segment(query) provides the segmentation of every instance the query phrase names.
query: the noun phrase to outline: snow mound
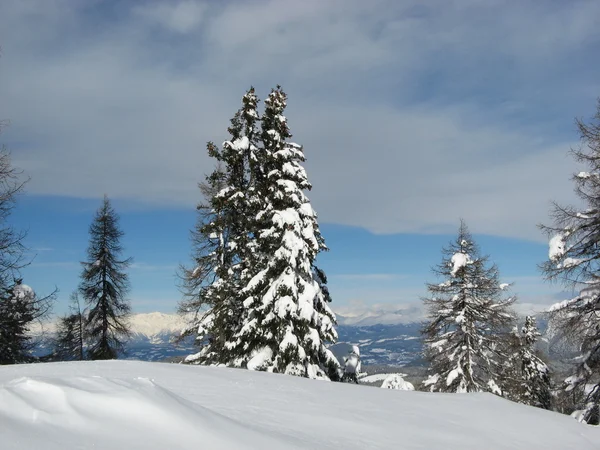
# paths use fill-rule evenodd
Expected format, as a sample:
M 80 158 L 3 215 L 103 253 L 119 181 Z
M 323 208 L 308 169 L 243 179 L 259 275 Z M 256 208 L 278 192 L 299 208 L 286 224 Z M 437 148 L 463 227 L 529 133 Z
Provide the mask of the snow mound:
M 250 448 L 288 448 L 284 442 L 260 433 L 199 405 L 189 402 L 145 378 L 123 379 L 110 379 L 98 377 L 70 377 L 66 378 L 22 377 L 11 381 L 0 387 L 0 434 L 2 438 L 2 449 L 65 448 L 64 441 L 68 435 L 69 442 L 82 448 L 124 448 L 129 449 L 198 448 L 198 442 L 211 449 Z
M 380 374 L 365 375 L 359 378 L 361 382 L 370 383 L 382 382 L 383 381 L 391 375 L 397 375 L 401 377 L 403 377 L 407 375 L 405 374 L 399 373 L 395 374 L 385 373 L 378 373 Z
M 404 380 L 400 375 L 396 374 L 389 374 L 384 380 L 380 388 L 396 390 L 414 391 L 415 389 L 413 384 L 409 382 Z
M 126 361 L 79 362 L 0 366 L 0 448 L 4 450 L 125 449 L 163 450 L 194 449 L 287 449 L 291 448 L 345 450 L 362 449 L 516 449 L 597 449 L 600 441 L 600 428 L 581 424 L 567 416 L 514 403 L 489 394 L 445 394 L 398 390 L 393 395 L 386 390 L 345 383 L 318 382 L 297 377 L 235 369 Z

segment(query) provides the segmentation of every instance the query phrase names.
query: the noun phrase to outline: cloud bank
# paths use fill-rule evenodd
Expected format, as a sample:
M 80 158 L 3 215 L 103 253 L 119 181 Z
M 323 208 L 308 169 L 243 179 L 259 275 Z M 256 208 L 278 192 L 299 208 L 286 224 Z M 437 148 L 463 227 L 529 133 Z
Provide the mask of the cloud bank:
M 136 2 L 44 0 L 13 0 L 0 4 L 0 118 L 12 119 L 1 139 L 11 148 L 15 162 L 33 177 L 27 191 L 31 194 L 97 198 L 104 193 L 153 207 L 191 207 L 200 199 L 196 185 L 212 167 L 203 145 L 210 140 L 220 142 L 244 91 L 252 84 L 263 99 L 274 85 L 281 83 L 289 96 L 288 118 L 295 140 L 305 146 L 308 174 L 314 186 L 311 198 L 322 221 L 363 227 L 377 233 L 454 231 L 459 217 L 466 219 L 473 232 L 541 240 L 535 224 L 546 221 L 550 200 L 572 201 L 570 174 L 577 169 L 566 153 L 576 140 L 573 117 L 590 115 L 600 94 L 599 61 L 589 56 L 600 46 L 599 1 L 550 2 L 485 0 L 431 1 L 297 1 L 293 0 Z

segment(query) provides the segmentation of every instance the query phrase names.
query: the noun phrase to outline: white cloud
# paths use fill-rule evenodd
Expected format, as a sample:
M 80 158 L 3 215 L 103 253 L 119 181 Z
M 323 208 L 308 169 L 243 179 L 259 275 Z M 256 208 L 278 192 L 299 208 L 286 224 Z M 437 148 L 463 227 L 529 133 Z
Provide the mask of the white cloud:
M 245 89 L 254 83 L 263 99 L 271 86 L 281 82 L 290 96 L 288 116 L 294 137 L 305 146 L 309 176 L 314 186 L 311 197 L 322 221 L 360 226 L 381 233 L 454 231 L 459 217 L 464 217 L 474 232 L 542 240 L 534 225 L 548 218 L 549 200 L 572 201 L 570 174 L 577 168 L 565 155 L 577 137 L 569 129 L 573 116 L 589 115 L 600 88 L 596 75 L 599 66 L 588 57 L 600 40 L 594 18 L 600 14 L 600 3 L 591 1 L 545 6 L 532 3 L 468 0 L 454 2 L 378 1 L 312 1 L 152 2 L 118 10 L 115 19 L 107 19 L 106 2 L 6 1 L 0 7 L 0 41 L 4 50 L 0 65 L 0 116 L 13 120 L 3 137 L 13 152 L 14 160 L 32 176 L 28 193 L 96 197 L 105 193 L 154 205 L 191 207 L 198 201 L 197 182 L 212 168 L 203 146 L 208 139 L 220 142 Z
M 45 262 L 32 262 L 29 267 L 36 268 L 54 268 L 75 269 L 81 269 L 82 265 L 81 263 L 74 261 L 49 261 Z
M 129 269 L 137 271 L 150 272 L 165 272 L 170 274 L 174 274 L 178 267 L 177 265 L 169 264 L 152 264 L 141 262 L 135 262 L 129 265 Z
M 172 31 L 185 34 L 190 32 L 197 28 L 201 23 L 208 8 L 207 4 L 189 0 L 172 3 L 157 2 L 147 3 L 135 6 L 133 10 L 134 14 L 151 23 L 162 26 Z
M 358 281 L 395 281 L 407 278 L 410 276 L 401 274 L 391 273 L 350 273 L 348 274 L 333 274 L 328 277 L 331 280 Z

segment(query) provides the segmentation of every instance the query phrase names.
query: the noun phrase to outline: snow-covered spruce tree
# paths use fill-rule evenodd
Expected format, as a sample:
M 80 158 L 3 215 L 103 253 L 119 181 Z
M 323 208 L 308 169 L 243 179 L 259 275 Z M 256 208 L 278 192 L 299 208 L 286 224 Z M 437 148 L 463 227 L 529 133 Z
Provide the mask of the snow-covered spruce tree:
M 85 336 L 84 337 L 85 327 L 85 313 L 81 310 L 78 293 L 74 292 L 71 296 L 71 303 L 69 307 L 69 314 L 59 318 L 54 343 L 54 359 L 62 361 L 85 360 L 84 346 Z
M 302 163 L 305 159 L 301 146 L 287 141 L 291 136 L 284 112 L 286 105 L 286 94 L 278 86 L 267 98 L 262 118 L 261 151 L 257 153 L 258 160 L 253 162 L 258 177 L 254 197 L 261 208 L 255 222 L 253 250 L 248 256 L 247 273 L 253 276 L 241 292 L 244 299 L 243 326 L 230 345 L 237 358 L 235 364 L 249 369 L 270 371 L 312 378 L 338 378 L 339 364 L 335 357 L 326 347 L 326 343 L 336 341 L 335 317 L 328 305 L 330 298 L 324 286 L 326 282 L 323 272 L 315 267 L 315 257 L 326 248 L 317 223 L 317 217 L 304 191 L 311 189 Z
M 527 316 L 523 327 L 521 331 L 521 347 L 520 358 L 522 370 L 522 402 L 527 404 L 545 409 L 551 409 L 552 405 L 552 399 L 550 373 L 548 367 L 537 355 L 535 349 L 535 345 L 540 335 L 535 318 L 531 316 Z
M 102 359 L 115 359 L 122 350 L 124 341 L 129 335 L 127 317 L 130 311 L 130 306 L 126 298 L 129 287 L 128 277 L 126 270 L 131 262 L 131 258 L 120 260 L 119 256 L 122 252 L 120 241 L 124 233 L 119 229 L 118 216 L 112 207 L 106 194 L 101 205 L 89 229 L 90 237 L 89 246 L 87 250 L 88 260 L 83 263 L 79 292 L 87 304 L 89 311 L 86 318 L 85 329 L 85 334 L 89 339 L 88 357 L 93 360 Z
M 597 111 L 591 123 L 586 123 L 581 120 L 577 120 L 581 141 L 579 148 L 572 150 L 575 159 L 586 166 L 587 170 L 574 175 L 575 191 L 582 201 L 583 207 L 554 205 L 552 214 L 553 226 L 539 226 L 550 238 L 549 260 L 540 266 L 547 280 L 560 282 L 566 287 L 580 292 L 577 296 L 554 305 L 550 308 L 551 320 L 562 336 L 579 347 L 581 353 L 576 363 L 574 374 L 566 380 L 566 389 L 571 392 L 575 398 L 583 398 L 578 419 L 590 424 L 599 424 L 600 394 L 600 296 L 600 99 L 597 105 Z M 590 391 L 585 388 L 590 383 L 594 386 Z
M 35 322 L 44 318 L 50 311 L 54 293 L 49 296 L 41 298 L 37 296 L 33 289 L 27 285 L 23 284 L 21 279 L 17 279 L 12 285 L 1 294 L 0 299 L 0 364 L 12 364 L 30 362 L 35 361 L 30 353 L 33 343 L 31 333 L 31 327 Z
M 510 307 L 516 298 L 505 297 L 496 265 L 488 265 L 488 257 L 482 257 L 465 224 L 462 220 L 457 239 L 444 249 L 442 262 L 433 271 L 444 280 L 441 284 L 427 284 L 431 297 L 424 299 L 427 310 L 427 322 L 423 329 L 425 345 L 425 357 L 430 362 L 429 376 L 423 385 L 432 391 L 449 392 L 470 392 L 487 391 L 500 394 L 501 363 L 505 356 L 502 351 L 504 339 L 515 316 Z
M 516 325 L 511 331 L 506 344 L 506 351 L 507 357 L 504 361 L 502 383 L 503 396 L 513 401 L 522 403 L 546 409 L 552 409 L 553 399 L 551 381 L 549 368 L 536 352 L 535 345 L 540 334 L 537 328 L 535 318 L 527 315 L 524 325 L 520 330 Z
M 186 298 L 180 305 L 179 312 L 185 314 L 192 314 L 192 319 L 182 336 L 195 335 L 201 351 L 186 358 L 186 362 L 198 364 L 220 364 L 231 365 L 234 359 L 230 343 L 234 334 L 240 330 L 243 305 L 240 291 L 243 285 L 248 261 L 247 255 L 252 249 L 252 221 L 258 210 L 257 202 L 252 203 L 255 178 L 252 164 L 256 159 L 258 132 L 256 123 L 259 119 L 257 111 L 258 99 L 252 87 L 242 98 L 242 107 L 235 115 L 228 130 L 231 138 L 223 143 L 221 151 L 213 142 L 208 144 L 208 154 L 218 162 L 215 171 L 199 186 L 206 201 L 198 206 L 199 215 L 196 227 L 192 233 L 194 268 L 183 270 L 183 275 Z

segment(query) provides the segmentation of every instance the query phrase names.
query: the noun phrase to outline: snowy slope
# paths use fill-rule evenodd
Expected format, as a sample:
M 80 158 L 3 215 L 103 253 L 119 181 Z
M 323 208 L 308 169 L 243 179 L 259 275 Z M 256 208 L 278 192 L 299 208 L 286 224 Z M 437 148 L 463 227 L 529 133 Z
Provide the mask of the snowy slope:
M 566 416 L 512 403 L 488 394 L 439 394 L 387 390 L 353 385 L 314 381 L 287 376 L 230 369 L 122 361 L 62 363 L 0 367 L 0 448 L 25 450 L 40 449 L 48 450 L 69 448 L 88 449 L 286 449 L 290 448 L 357 449 L 529 449 L 586 449 L 599 448 L 600 429 L 583 425 Z

